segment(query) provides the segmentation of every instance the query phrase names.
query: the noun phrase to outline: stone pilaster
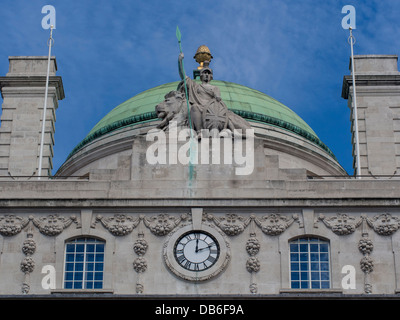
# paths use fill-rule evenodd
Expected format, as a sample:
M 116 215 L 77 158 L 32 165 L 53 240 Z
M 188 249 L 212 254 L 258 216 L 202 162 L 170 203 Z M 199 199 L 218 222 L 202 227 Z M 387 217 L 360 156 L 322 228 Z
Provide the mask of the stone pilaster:
M 14 56 L 9 58 L 9 71 L 4 77 L 0 77 L 0 88 L 3 100 L 0 133 L 0 176 L 30 176 L 37 174 L 43 114 L 47 66 L 47 56 Z M 56 75 L 57 66 L 55 57 L 51 58 L 45 132 L 42 175 L 51 175 L 56 115 L 55 112 L 58 107 L 58 101 L 64 99 L 64 91 L 61 77 Z

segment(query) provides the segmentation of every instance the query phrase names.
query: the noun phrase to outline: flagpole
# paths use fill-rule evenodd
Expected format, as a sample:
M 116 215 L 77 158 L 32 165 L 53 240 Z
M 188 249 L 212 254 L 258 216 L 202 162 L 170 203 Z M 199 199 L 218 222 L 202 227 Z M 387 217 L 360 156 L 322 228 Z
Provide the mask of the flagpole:
M 359 179 L 361 178 L 360 153 L 359 146 L 359 141 L 358 120 L 357 108 L 356 93 L 355 71 L 354 61 L 353 46 L 354 42 L 355 44 L 355 39 L 352 34 L 352 29 L 353 28 L 349 27 L 350 35 L 348 39 L 348 41 L 351 47 L 351 57 L 352 75 L 353 97 L 353 111 L 354 119 L 356 150 L 356 178 Z
M 191 130 L 190 132 L 191 134 L 191 138 L 193 138 L 192 135 L 192 127 L 190 109 L 188 95 L 188 93 L 186 81 L 186 74 L 184 68 L 184 63 L 182 59 L 181 64 L 181 66 L 183 73 L 184 86 L 186 99 L 187 105 L 188 114 L 188 118 L 189 126 Z M 178 25 L 176 31 L 176 36 L 178 40 L 180 53 L 182 53 L 181 36 L 181 35 Z
M 197 156 L 197 150 L 195 146 L 194 141 L 192 125 L 190 110 L 189 100 L 186 79 L 186 72 L 185 74 L 183 59 L 180 61 L 183 74 L 184 85 L 186 101 L 187 105 L 188 117 L 189 126 L 190 130 L 190 146 L 189 175 L 189 192 L 191 192 L 191 189 L 194 172 L 194 166 L 193 168 L 194 161 Z M 179 44 L 179 48 L 181 55 L 183 52 L 182 53 L 181 37 L 181 33 L 178 26 L 177 25 L 176 32 L 176 36 Z
M 49 51 L 48 52 L 48 58 L 47 71 L 46 78 L 45 95 L 44 102 L 43 115 L 42 124 L 41 137 L 40 150 L 39 159 L 38 176 L 38 180 L 42 179 L 41 178 L 42 165 L 43 151 L 44 144 L 45 126 L 46 122 L 47 104 L 48 91 L 49 79 L 50 68 L 51 52 L 51 48 L 54 42 L 53 37 L 52 39 L 52 34 L 54 26 L 52 24 L 50 27 L 50 36 L 48 42 Z

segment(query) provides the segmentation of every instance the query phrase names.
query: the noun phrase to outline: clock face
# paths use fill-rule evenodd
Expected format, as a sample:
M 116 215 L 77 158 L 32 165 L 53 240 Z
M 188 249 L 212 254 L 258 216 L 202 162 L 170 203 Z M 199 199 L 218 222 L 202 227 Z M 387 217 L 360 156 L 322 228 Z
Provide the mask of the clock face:
M 174 255 L 176 260 L 180 266 L 187 270 L 194 271 L 201 271 L 211 268 L 217 261 L 220 254 L 220 248 L 217 240 L 209 233 L 202 231 L 191 231 L 184 234 L 176 241 L 174 249 Z

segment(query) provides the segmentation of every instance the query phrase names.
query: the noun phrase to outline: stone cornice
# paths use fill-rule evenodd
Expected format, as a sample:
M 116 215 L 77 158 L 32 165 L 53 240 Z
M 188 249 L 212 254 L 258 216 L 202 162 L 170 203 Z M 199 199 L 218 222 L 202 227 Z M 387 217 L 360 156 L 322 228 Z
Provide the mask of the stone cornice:
M 177 207 L 190 206 L 243 207 L 293 207 L 297 206 L 302 207 L 327 206 L 340 207 L 346 206 L 353 207 L 357 206 L 366 207 L 398 207 L 400 203 L 400 180 L 381 180 L 365 179 L 359 180 L 343 179 L 341 180 L 319 180 L 291 181 L 287 182 L 279 180 L 273 181 L 255 181 L 253 187 L 248 187 L 248 182 L 238 183 L 237 188 L 229 188 L 229 181 L 223 184 L 219 183 L 214 186 L 211 181 L 199 181 L 197 187 L 189 191 L 184 181 L 177 182 L 175 188 L 170 188 L 170 181 L 158 181 L 155 187 L 154 181 L 39 181 L 6 181 L 0 182 L 0 207 L 4 208 L 17 207 L 107 207 L 112 208 L 121 207 Z
M 384 74 L 380 75 L 362 74 L 356 74 L 356 87 L 369 86 L 400 86 L 400 73 L 394 74 Z M 352 75 L 347 75 L 343 77 L 342 93 L 341 97 L 348 100 L 350 87 L 352 86 Z
M 3 99 L 3 88 L 18 87 L 45 87 L 46 83 L 46 76 L 4 76 L 0 78 L 0 88 Z M 58 100 L 61 100 L 65 98 L 64 88 L 61 76 L 49 76 L 49 87 L 55 87 L 56 89 Z

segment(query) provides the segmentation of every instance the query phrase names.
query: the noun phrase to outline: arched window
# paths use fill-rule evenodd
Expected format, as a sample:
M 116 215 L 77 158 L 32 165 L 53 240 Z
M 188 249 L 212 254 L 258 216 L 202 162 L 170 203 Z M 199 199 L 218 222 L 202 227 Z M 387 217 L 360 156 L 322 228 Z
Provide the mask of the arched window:
M 64 289 L 103 289 L 104 254 L 105 242 L 95 238 L 77 238 L 66 242 L 65 248 L 65 258 L 64 283 Z
M 290 254 L 290 280 L 292 289 L 323 289 L 330 288 L 330 258 L 329 241 L 313 237 L 302 237 L 289 242 Z

